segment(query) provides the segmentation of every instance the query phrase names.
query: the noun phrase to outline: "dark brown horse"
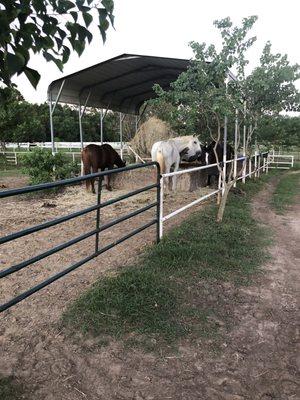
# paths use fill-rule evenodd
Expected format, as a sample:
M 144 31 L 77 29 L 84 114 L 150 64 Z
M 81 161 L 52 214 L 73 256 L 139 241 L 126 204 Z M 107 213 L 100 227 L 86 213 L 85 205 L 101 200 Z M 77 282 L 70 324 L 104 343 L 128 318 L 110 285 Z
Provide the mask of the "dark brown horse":
M 116 165 L 118 168 L 126 166 L 126 162 L 124 162 L 116 151 L 108 144 L 104 144 L 100 146 L 94 144 L 90 144 L 83 149 L 81 154 L 82 162 L 82 174 L 86 175 L 92 173 L 96 173 L 100 168 L 103 172 L 106 168 L 111 169 Z M 91 185 L 92 189 L 92 193 L 95 193 L 95 189 L 94 184 L 95 179 L 91 179 L 86 181 L 86 187 L 88 191 Z M 106 185 L 107 190 L 112 190 L 110 183 L 110 177 L 108 174 L 107 178 Z

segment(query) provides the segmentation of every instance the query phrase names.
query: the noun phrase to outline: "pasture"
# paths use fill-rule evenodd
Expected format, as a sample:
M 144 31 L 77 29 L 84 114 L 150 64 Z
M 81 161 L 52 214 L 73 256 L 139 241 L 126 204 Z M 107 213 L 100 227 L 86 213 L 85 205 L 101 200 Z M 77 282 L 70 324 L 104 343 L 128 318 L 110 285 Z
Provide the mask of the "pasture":
M 201 206 L 184 221 L 178 219 L 158 246 L 148 247 L 155 234 L 150 231 L 115 248 L 106 258 L 100 257 L 19 305 L 5 315 L 1 329 L 3 344 L 1 351 L 1 365 L 5 365 L 4 375 L 15 377 L 5 381 L 0 388 L 4 395 L 33 400 L 43 398 L 89 399 L 150 398 L 214 398 L 211 396 L 233 396 L 243 398 L 249 390 L 257 396 L 264 396 L 268 387 L 285 364 L 285 358 L 295 353 L 287 342 L 292 340 L 292 330 L 288 335 L 288 339 L 281 342 L 274 342 L 281 360 L 273 358 L 269 328 L 278 323 L 275 318 L 289 318 L 289 326 L 294 326 L 294 311 L 290 307 L 285 311 L 282 305 L 277 313 L 278 302 L 285 292 L 292 300 L 294 293 L 292 289 L 279 288 L 271 302 L 262 298 L 258 288 L 262 285 L 269 296 L 269 286 L 279 278 L 276 274 L 269 283 L 272 263 L 266 245 L 270 246 L 270 233 L 253 218 L 251 209 L 268 221 L 272 191 L 283 174 L 277 171 L 259 180 L 248 181 L 241 192 L 232 192 L 223 224 L 215 227 L 215 205 Z M 18 218 L 20 226 L 25 226 L 88 203 L 94 198 L 80 187 L 75 187 L 58 194 L 36 198 L 25 198 L 5 205 L 1 226 L 11 229 L 12 220 Z M 29 268 L 19 282 L 14 278 L 7 290 L 16 291 L 27 282 L 38 280 L 40 275 L 59 269 L 59 261 L 52 258 L 50 262 Z M 69 235 L 76 230 L 83 229 L 91 220 L 87 216 L 79 223 L 55 230 L 42 239 L 41 244 L 55 243 L 58 235 Z M 70 263 L 72 258 L 88 250 L 83 246 L 60 256 L 60 262 Z M 134 208 L 143 201 L 149 201 L 148 195 L 137 197 L 136 202 L 126 202 L 121 206 Z M 280 393 L 286 382 L 280 378 L 273 387 L 272 394 Z M 21 246 L 29 253 L 42 250 L 27 242 Z M 8 259 L 17 260 L 19 251 L 17 246 L 8 253 Z M 288 380 L 294 380 L 293 372 L 288 370 L 285 375 Z M 119 207 L 113 208 L 112 214 L 120 213 Z M 282 331 L 277 329 L 275 334 L 282 338 Z M 267 265 L 263 269 L 264 274 L 259 273 L 261 265 Z M 182 197 L 193 195 L 183 191 Z M 259 346 L 257 334 L 263 341 Z M 274 247 L 279 245 L 273 236 Z M 14 212 L 9 216 L 9 205 Z M 23 214 L 17 213 L 23 205 Z M 40 211 L 33 215 L 32 209 Z M 255 361 L 259 355 L 260 363 Z M 266 369 L 271 372 L 263 374 Z

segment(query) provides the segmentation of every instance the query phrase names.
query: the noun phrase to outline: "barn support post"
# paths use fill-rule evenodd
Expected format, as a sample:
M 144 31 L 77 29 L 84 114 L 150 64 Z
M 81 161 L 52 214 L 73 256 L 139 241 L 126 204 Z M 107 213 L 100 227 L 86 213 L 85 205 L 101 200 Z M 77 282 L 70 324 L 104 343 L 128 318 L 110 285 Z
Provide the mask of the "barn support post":
M 101 146 L 103 143 L 103 130 L 104 120 L 106 116 L 108 110 L 108 106 L 105 110 L 105 111 L 102 109 L 100 109 L 100 134 Z
M 81 145 L 81 150 L 82 150 L 84 145 L 83 140 L 83 132 L 82 123 L 82 119 L 84 115 L 87 105 L 91 92 L 91 90 L 89 90 L 88 94 L 85 101 L 84 106 L 81 105 L 81 99 L 79 95 L 78 102 L 79 123 L 80 139 Z
M 123 158 L 123 122 L 126 116 L 126 114 L 123 115 L 120 111 L 119 116 L 119 125 L 120 141 L 120 156 L 122 160 Z
M 103 109 L 100 109 L 100 137 L 101 145 L 103 145 Z
M 56 154 L 55 153 L 54 135 L 53 117 L 52 99 L 52 93 L 50 90 L 49 97 L 49 103 L 50 121 L 50 127 L 51 139 L 52 155 Z
M 53 156 L 54 155 L 56 151 L 55 147 L 54 136 L 53 114 L 53 113 L 60 99 L 61 94 L 65 83 L 65 80 L 62 81 L 62 82 L 55 101 L 53 105 L 53 103 L 52 92 L 50 88 L 48 94 L 49 102 L 50 122 L 51 144 L 52 152 Z
M 81 151 L 83 148 L 83 136 L 82 121 L 82 117 L 81 106 L 80 97 L 79 99 L 78 107 L 79 119 L 79 129 L 80 135 Z
M 140 119 L 139 116 L 136 115 L 135 118 L 135 135 L 137 133 Z
M 135 134 L 137 133 L 139 126 L 139 124 L 148 106 L 147 102 L 144 106 L 144 107 L 141 113 L 138 114 L 140 115 L 136 115 L 135 122 Z
M 235 112 L 235 128 L 234 147 L 234 168 L 233 173 L 234 185 L 232 186 L 236 187 L 237 169 L 237 161 L 238 143 L 238 109 L 236 109 Z
M 227 162 L 227 129 L 228 119 L 226 115 L 224 118 L 224 125 L 223 144 L 223 174 L 222 191 L 222 195 L 224 195 L 225 191 L 226 179 L 227 165 L 226 160 Z

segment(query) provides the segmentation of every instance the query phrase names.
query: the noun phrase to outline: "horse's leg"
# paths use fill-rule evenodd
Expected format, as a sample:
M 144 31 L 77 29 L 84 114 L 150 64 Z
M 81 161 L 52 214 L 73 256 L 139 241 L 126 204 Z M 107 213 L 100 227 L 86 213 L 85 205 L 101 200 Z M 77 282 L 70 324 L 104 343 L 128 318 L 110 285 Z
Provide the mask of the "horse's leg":
M 110 175 L 106 175 L 106 188 L 108 191 L 112 191 L 112 188 L 110 184 Z M 110 169 L 113 169 L 113 165 L 109 165 L 108 167 L 108 171 Z
M 92 178 L 91 181 L 92 192 L 93 194 L 97 193 L 95 191 L 95 178 Z M 98 168 L 94 166 L 92 166 L 92 173 L 96 173 L 98 172 Z
M 207 179 L 207 186 L 210 186 L 211 182 L 211 176 L 212 175 L 208 174 Z
M 90 164 L 84 163 L 83 166 L 83 171 L 84 175 L 89 175 L 91 172 L 91 168 Z M 91 182 L 90 180 L 86 180 L 86 190 L 89 191 L 90 189 Z
M 175 175 L 171 178 L 173 178 L 172 183 L 172 190 L 175 191 L 176 189 L 176 184 L 177 176 Z M 178 171 L 180 162 L 180 158 L 175 161 L 174 172 Z

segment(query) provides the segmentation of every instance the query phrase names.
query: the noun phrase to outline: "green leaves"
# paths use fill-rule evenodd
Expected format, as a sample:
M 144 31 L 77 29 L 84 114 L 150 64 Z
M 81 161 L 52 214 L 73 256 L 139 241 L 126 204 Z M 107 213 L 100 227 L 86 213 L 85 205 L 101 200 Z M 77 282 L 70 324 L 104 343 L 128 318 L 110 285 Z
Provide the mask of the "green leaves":
M 10 53 L 7 53 L 6 58 L 6 64 L 9 70 L 13 74 L 17 73 L 21 71 L 25 64 L 25 60 L 24 56 L 19 53 L 14 54 Z
M 235 108 L 242 111 L 243 100 L 247 100 L 248 118 L 258 121 L 261 116 L 278 114 L 282 110 L 290 111 L 300 110 L 299 93 L 296 89 L 294 83 L 300 76 L 300 70 L 299 65 L 290 65 L 286 56 L 279 54 L 271 54 L 271 44 L 267 43 L 260 60 L 260 64 L 251 74 L 246 77 L 245 68 L 248 63 L 247 54 L 248 49 L 257 41 L 255 36 L 249 37 L 249 33 L 258 17 L 251 16 L 244 18 L 240 26 L 234 26 L 229 17 L 213 23 L 219 30 L 222 40 L 222 46 L 219 51 L 211 44 L 193 42 L 189 43 L 194 53 L 194 57 L 188 70 L 180 75 L 176 81 L 171 84 L 170 90 L 165 90 L 157 84 L 154 89 L 159 99 L 151 102 L 158 111 L 171 125 L 178 133 L 185 134 L 200 132 L 202 136 L 208 137 L 217 132 L 223 125 L 224 115 L 228 115 L 229 121 L 234 121 L 234 112 Z M 224 84 L 228 79 L 228 69 L 235 73 L 238 79 Z
M 40 75 L 37 71 L 32 69 L 28 67 L 25 67 L 24 69 L 24 73 L 29 81 L 30 81 L 31 85 L 36 89 L 38 83 L 40 79 Z
M 92 9 L 98 10 L 99 18 L 99 30 L 105 43 L 107 29 L 113 24 L 114 18 L 113 14 L 114 4 L 112 0 L 75 0 L 57 0 L 53 1 L 37 0 L 11 0 L 6 8 L 0 10 L 0 81 L 7 85 L 11 85 L 11 79 L 16 74 L 24 73 L 36 88 L 38 74 L 32 74 L 32 70 L 27 68 L 30 58 L 30 50 L 36 53 L 42 53 L 46 60 L 55 63 L 60 70 L 68 60 L 72 49 L 81 55 L 87 44 L 92 41 L 93 36 L 89 29 L 93 21 Z
M 86 26 L 87 27 L 91 24 L 93 19 L 92 15 L 86 12 L 85 11 L 82 15 Z

